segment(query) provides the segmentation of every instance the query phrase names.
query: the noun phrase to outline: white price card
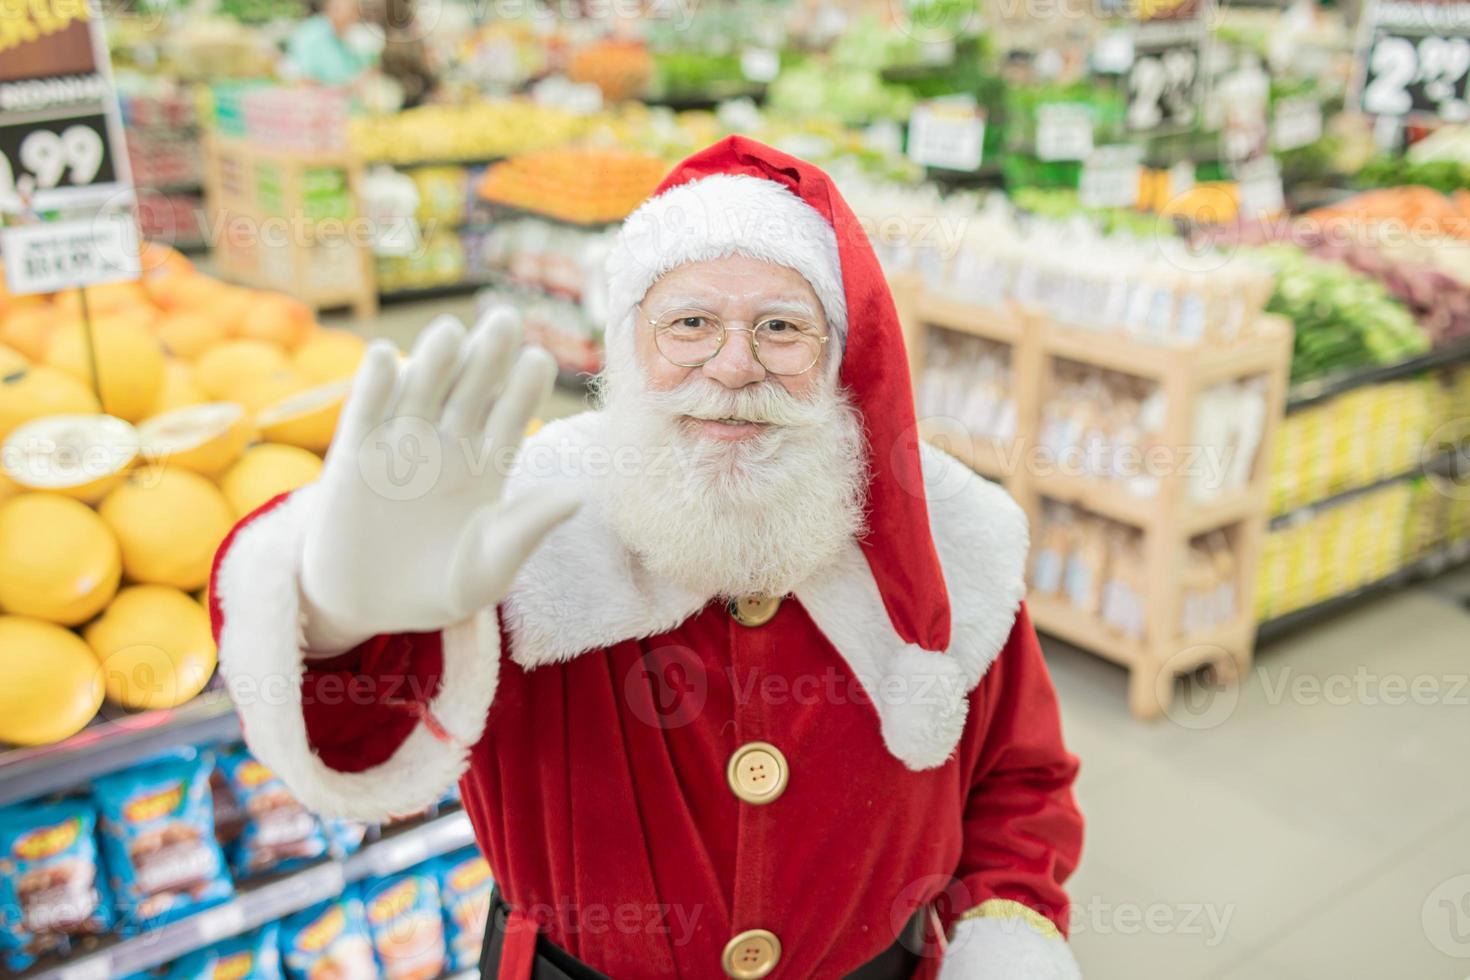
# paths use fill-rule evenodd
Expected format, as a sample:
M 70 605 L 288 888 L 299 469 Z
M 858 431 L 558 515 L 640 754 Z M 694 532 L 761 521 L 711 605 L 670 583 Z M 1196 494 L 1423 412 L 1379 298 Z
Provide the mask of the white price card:
M 1097 147 L 1083 164 L 1079 180 L 1079 200 L 1086 208 L 1112 208 L 1131 207 L 1137 203 L 1141 172 L 1142 148 L 1128 145 Z
M 740 60 L 742 73 L 747 80 L 760 84 L 772 82 L 778 75 L 780 70 L 780 61 L 778 53 L 770 48 L 750 46 L 743 49 Z
M 194 926 L 203 943 L 211 943 L 217 940 L 236 935 L 244 931 L 247 926 L 247 920 L 243 907 L 237 903 L 233 902 L 202 912 L 194 918 Z
M 1309 145 L 1321 138 L 1323 131 L 1323 117 L 1320 104 L 1309 96 L 1280 99 L 1272 109 L 1271 140 L 1273 148 L 1279 151 L 1286 151 Z
M 1036 156 L 1045 161 L 1085 160 L 1093 147 L 1093 122 L 1087 106 L 1079 103 L 1046 103 L 1037 107 Z
M 6 284 L 11 293 L 18 295 L 57 291 L 80 286 L 136 279 L 142 274 L 137 226 L 130 213 L 11 227 L 0 230 L 0 253 L 4 259 Z
M 58 980 L 109 980 L 112 972 L 110 958 L 106 953 L 89 956 L 61 967 L 56 974 Z
M 1263 217 L 1276 214 L 1284 209 L 1284 194 L 1281 176 L 1276 160 L 1271 157 L 1262 157 L 1240 167 L 1237 173 L 1240 215 L 1247 218 Z
M 985 115 L 972 100 L 945 100 L 924 102 L 914 108 L 909 121 L 907 156 L 915 162 L 929 167 L 970 172 L 978 170 L 982 161 L 985 132 Z
M 1362 20 L 1358 58 L 1359 103 L 1366 114 L 1456 123 L 1470 121 L 1470 4 L 1462 0 L 1379 0 L 1368 4 Z

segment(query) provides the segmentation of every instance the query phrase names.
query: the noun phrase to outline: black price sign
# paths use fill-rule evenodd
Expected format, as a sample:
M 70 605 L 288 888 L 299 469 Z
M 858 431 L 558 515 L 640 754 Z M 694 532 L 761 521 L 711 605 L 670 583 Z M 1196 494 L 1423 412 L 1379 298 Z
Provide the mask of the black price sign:
M 31 122 L 0 124 L 0 199 L 15 196 L 19 187 L 27 183 L 31 191 L 115 183 L 117 179 L 116 169 L 109 150 L 107 119 L 102 113 L 74 117 Z
M 1203 76 L 1201 71 L 1202 25 L 1199 21 L 1140 24 L 1135 38 L 1133 61 L 1124 74 L 1127 98 L 1126 125 L 1130 132 L 1141 133 L 1187 129 L 1193 125 L 1202 100 Z
M 1470 3 L 1392 2 L 1373 5 L 1366 16 L 1360 59 L 1360 108 L 1369 115 L 1461 122 L 1470 120 Z

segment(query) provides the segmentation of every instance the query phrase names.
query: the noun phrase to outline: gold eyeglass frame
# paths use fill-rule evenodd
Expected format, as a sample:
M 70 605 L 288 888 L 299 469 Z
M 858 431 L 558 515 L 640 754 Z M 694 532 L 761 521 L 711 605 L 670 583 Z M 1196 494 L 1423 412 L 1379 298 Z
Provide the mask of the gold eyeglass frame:
M 648 323 L 654 331 L 655 347 L 663 358 L 676 366 L 687 368 L 696 368 L 708 363 L 720 354 L 731 331 L 750 333 L 752 354 L 764 370 L 774 375 L 784 377 L 795 377 L 809 372 L 820 363 L 826 345 L 830 338 L 830 331 L 817 335 L 818 343 L 812 363 L 799 371 L 791 372 L 775 371 L 762 361 L 756 332 L 762 324 L 772 320 L 785 320 L 806 325 L 814 329 L 818 324 L 800 317 L 775 315 L 767 317 L 748 327 L 729 327 L 720 316 L 709 311 L 696 308 L 673 307 L 656 317 L 649 317 L 645 314 Z M 675 360 L 664 352 L 659 342 L 660 329 L 659 322 L 673 312 L 685 312 L 705 316 L 719 324 L 719 339 L 714 351 L 702 360 L 687 363 Z

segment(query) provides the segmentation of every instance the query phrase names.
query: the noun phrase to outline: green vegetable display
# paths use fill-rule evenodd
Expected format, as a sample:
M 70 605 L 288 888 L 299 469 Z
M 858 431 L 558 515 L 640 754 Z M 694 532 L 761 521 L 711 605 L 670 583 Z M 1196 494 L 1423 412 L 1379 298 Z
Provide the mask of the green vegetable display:
M 1252 250 L 1276 269 L 1276 288 L 1267 306 L 1267 311 L 1284 315 L 1293 322 L 1295 333 L 1291 380 L 1297 382 L 1356 368 L 1393 363 L 1428 351 L 1431 341 L 1406 309 L 1392 298 L 1382 284 L 1339 263 L 1321 261 L 1307 256 L 1292 245 L 1279 245 Z

